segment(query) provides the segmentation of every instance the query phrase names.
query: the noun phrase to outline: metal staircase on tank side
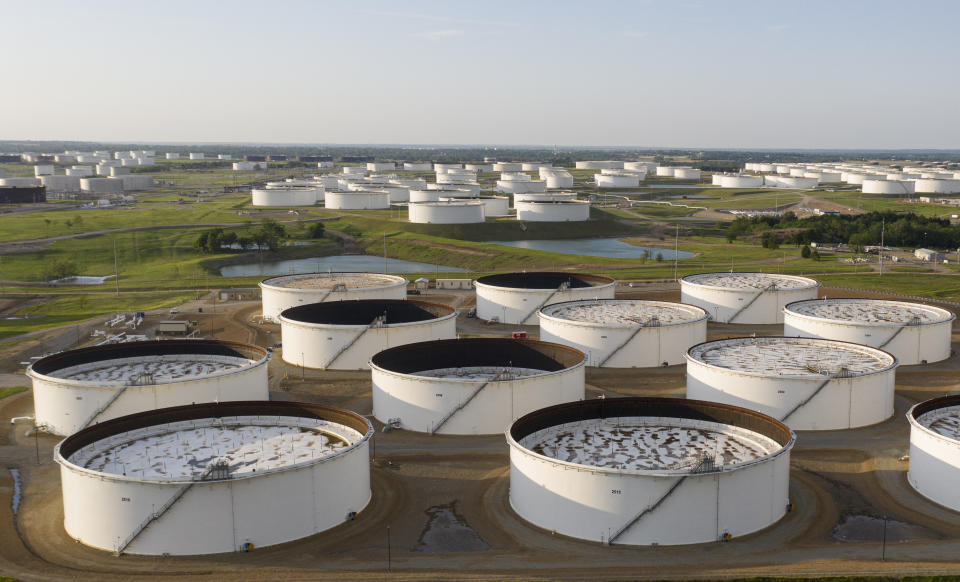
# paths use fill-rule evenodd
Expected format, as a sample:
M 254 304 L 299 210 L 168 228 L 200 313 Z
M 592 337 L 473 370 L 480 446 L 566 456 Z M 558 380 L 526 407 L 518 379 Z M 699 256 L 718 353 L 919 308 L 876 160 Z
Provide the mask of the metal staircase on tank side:
M 464 408 L 485 388 L 492 383 L 501 380 L 504 376 L 509 374 L 510 369 L 503 369 L 491 378 L 477 387 L 467 398 L 442 417 L 440 421 L 430 429 L 430 434 L 433 435 L 453 417 L 458 412 Z
M 662 325 L 659 318 L 657 316 L 653 316 L 648 319 L 643 321 L 640 321 L 635 318 L 628 318 L 638 324 L 637 326 L 624 342 L 620 344 L 596 365 L 596 367 L 602 367 L 620 351 L 625 347 L 645 328 L 659 327 Z
M 370 330 L 385 327 L 387 317 L 385 312 L 384 314 L 376 318 L 349 342 L 340 348 L 328 362 L 321 367 L 321 369 L 327 369 L 344 353 L 349 349 L 358 341 Z
M 104 413 L 109 408 L 124 394 L 129 387 L 134 386 L 141 386 L 155 384 L 155 376 L 151 373 L 141 373 L 129 383 L 123 386 L 112 394 L 108 400 L 98 407 L 85 421 L 80 428 L 85 428 L 91 425 L 97 417 Z
M 551 299 L 559 293 L 566 291 L 570 289 L 570 281 L 564 281 L 545 299 L 531 311 L 526 314 L 523 318 L 519 319 L 518 323 L 522 325 L 532 316 L 538 312 L 542 308 L 548 304 Z
M 727 321 L 729 323 L 733 323 L 735 318 L 737 317 L 752 305 L 756 301 L 767 292 L 776 291 L 777 287 L 776 283 L 773 283 L 759 290 L 759 292 L 749 301 L 738 309 Z

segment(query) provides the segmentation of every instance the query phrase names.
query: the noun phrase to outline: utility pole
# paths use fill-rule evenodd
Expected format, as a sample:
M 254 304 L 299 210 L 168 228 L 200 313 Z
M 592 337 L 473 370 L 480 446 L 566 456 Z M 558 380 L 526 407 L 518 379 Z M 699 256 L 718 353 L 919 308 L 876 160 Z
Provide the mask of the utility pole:
M 114 251 L 115 273 L 116 295 L 118 298 L 120 293 L 119 284 L 119 274 L 118 263 L 117 246 L 117 242 L 114 238 Z
M 388 269 L 387 268 L 387 262 L 386 243 L 385 238 L 386 234 L 384 231 L 383 236 L 383 245 L 384 267 L 384 274 L 387 274 Z
M 391 526 L 387 525 L 387 540 L 388 560 L 387 569 L 388 573 L 392 572 L 392 563 L 391 548 L 390 531 L 390 527 Z
M 679 224 L 677 224 L 675 234 L 675 261 L 674 259 L 675 267 L 675 281 L 679 280 L 678 279 L 678 244 L 679 228 Z
M 882 219 L 881 239 L 879 253 L 879 276 L 882 277 L 883 271 L 883 256 L 884 248 L 885 226 L 885 218 Z

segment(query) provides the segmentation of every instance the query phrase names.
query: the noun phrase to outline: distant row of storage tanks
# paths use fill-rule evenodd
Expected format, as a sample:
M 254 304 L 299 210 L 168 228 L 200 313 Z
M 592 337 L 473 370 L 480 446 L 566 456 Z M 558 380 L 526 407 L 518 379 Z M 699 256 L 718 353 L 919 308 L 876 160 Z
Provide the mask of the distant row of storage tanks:
M 577 538 L 619 544 L 678 544 L 726 539 L 768 527 L 788 511 L 789 455 L 798 430 L 846 429 L 877 423 L 893 415 L 894 370 L 899 363 L 931 362 L 949 356 L 951 312 L 926 305 L 858 299 L 816 300 L 818 282 L 808 278 L 754 273 L 702 274 L 682 279 L 682 303 L 614 299 L 612 278 L 568 273 L 516 273 L 477 279 L 477 316 L 516 324 L 539 320 L 542 341 L 507 339 L 455 339 L 455 310 L 444 305 L 404 298 L 407 281 L 397 276 L 349 273 L 280 276 L 263 281 L 263 316 L 281 324 L 284 361 L 313 368 L 371 368 L 374 416 L 389 426 L 434 434 L 491 434 L 506 430 L 511 466 L 510 502 L 517 513 L 537 526 Z M 87 348 L 42 359 L 31 367 L 38 422 L 70 437 L 56 448 L 62 471 L 66 529 L 73 537 L 97 548 L 148 554 L 234 551 L 296 539 L 353 518 L 370 500 L 367 448 L 373 426 L 354 413 L 307 404 L 266 402 L 266 351 L 242 344 L 180 341 Z M 923 496 L 960 511 L 960 493 L 942 483 L 956 482 L 960 452 L 960 398 L 948 397 L 917 405 L 908 415 L 912 426 L 910 482 Z M 687 396 L 703 400 L 631 398 L 585 401 L 584 366 L 650 367 L 687 362 Z M 705 342 L 709 318 L 728 323 L 785 323 L 785 337 L 747 337 Z M 222 402 L 145 412 L 160 406 L 194 402 Z M 189 458 L 214 458 L 214 462 L 189 467 Z M 188 458 L 182 469 L 171 455 Z M 269 512 L 258 511 L 270 497 Z M 181 442 L 177 431 L 193 435 Z
M 744 171 L 754 173 L 732 175 L 716 174 L 712 177 L 714 185 L 745 188 L 765 186 L 772 187 L 811 188 L 821 183 L 844 183 L 850 185 L 859 185 L 865 194 L 907 195 L 917 193 L 946 194 L 960 193 L 960 173 L 943 169 L 907 166 L 894 168 L 881 166 L 846 163 L 806 164 L 760 163 L 747 162 Z

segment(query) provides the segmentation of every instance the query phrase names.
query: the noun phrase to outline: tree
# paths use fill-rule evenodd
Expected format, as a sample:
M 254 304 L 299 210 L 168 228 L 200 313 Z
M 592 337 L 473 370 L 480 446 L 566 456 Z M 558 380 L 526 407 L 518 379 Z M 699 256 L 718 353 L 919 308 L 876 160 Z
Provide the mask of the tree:
M 308 238 L 315 239 L 323 238 L 325 231 L 325 225 L 321 222 L 314 222 L 309 225 L 307 230 Z
M 645 249 L 641 255 L 641 260 L 642 264 L 645 264 L 651 257 L 651 253 L 649 249 Z
M 664 258 L 662 253 L 660 252 L 658 252 L 655 257 L 655 260 L 658 262 L 663 262 Z
M 864 248 L 869 240 L 866 234 L 862 233 L 854 233 L 849 236 L 848 241 L 849 246 L 854 253 L 859 254 L 863 252 Z
M 813 250 L 811 254 L 811 258 L 816 261 L 819 261 L 821 257 L 820 256 L 819 252 L 817 250 Z
M 49 280 L 60 280 L 75 276 L 79 274 L 79 268 L 75 262 L 66 258 L 60 258 L 55 260 L 52 264 L 47 267 L 44 272 L 44 279 Z
M 812 251 L 811 247 L 808 245 L 804 245 L 801 250 L 801 257 L 806 259 L 811 257 Z
M 761 238 L 763 248 L 774 250 L 780 247 L 779 242 L 776 235 L 768 231 L 763 234 Z

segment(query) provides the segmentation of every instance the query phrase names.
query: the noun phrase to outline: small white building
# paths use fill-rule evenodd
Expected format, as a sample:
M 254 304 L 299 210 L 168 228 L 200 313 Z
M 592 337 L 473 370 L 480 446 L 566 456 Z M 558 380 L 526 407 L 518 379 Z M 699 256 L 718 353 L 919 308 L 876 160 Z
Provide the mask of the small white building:
M 928 262 L 941 263 L 944 259 L 944 253 L 934 250 L 923 248 L 919 248 L 914 251 L 914 256 L 921 261 Z

